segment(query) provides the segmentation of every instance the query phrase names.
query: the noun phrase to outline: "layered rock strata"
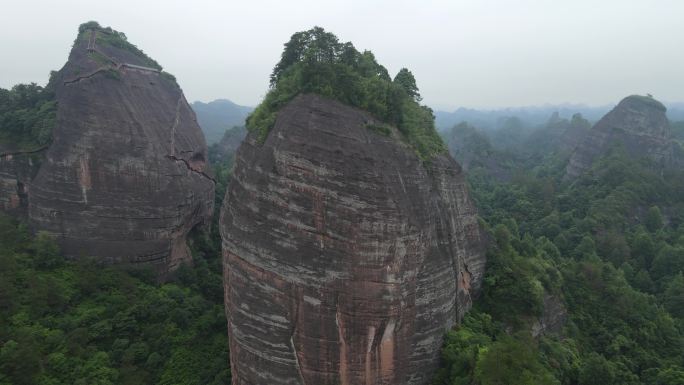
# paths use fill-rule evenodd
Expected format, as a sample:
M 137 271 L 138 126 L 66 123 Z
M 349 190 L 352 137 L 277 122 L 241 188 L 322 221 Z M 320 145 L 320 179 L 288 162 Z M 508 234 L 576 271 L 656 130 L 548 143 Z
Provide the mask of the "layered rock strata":
M 223 249 L 226 310 L 230 343 L 233 385 L 292 384 L 428 384 L 436 366 L 443 335 L 468 309 L 481 284 L 485 261 L 475 207 L 470 200 L 461 167 L 448 155 L 438 155 L 425 164 L 404 144 L 395 128 L 387 137 L 368 128 L 378 124 L 368 113 L 315 95 L 300 95 L 279 112 L 275 125 L 263 144 L 258 143 L 254 134 L 249 134 L 237 152 L 235 169 L 222 211 L 221 226 Z
M 29 218 L 33 229 L 45 231 L 55 236 L 66 255 L 75 257 L 92 256 L 109 263 L 151 263 L 164 273 L 190 257 L 186 241 L 187 234 L 194 226 L 207 222 L 213 210 L 214 182 L 208 172 L 206 163 L 207 147 L 194 114 L 172 76 L 161 72 L 157 64 L 126 42 L 118 33 L 100 29 L 91 29 L 80 34 L 74 45 L 67 63 L 57 75 L 56 95 L 58 104 L 57 123 L 53 133 L 53 141 L 46 153 L 46 158 L 31 186 L 29 197 Z

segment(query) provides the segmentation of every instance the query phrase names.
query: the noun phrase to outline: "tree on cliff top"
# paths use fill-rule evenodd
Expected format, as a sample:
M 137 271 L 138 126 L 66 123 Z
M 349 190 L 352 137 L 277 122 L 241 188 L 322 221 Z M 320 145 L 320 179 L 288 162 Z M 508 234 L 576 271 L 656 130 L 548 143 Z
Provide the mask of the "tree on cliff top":
M 402 68 L 397 74 L 394 79 L 394 83 L 400 85 L 407 93 L 410 96 L 417 101 L 421 101 L 422 99 L 419 93 L 415 78 L 411 72 L 406 68 Z
M 446 147 L 435 130 L 432 110 L 419 104 L 420 98 L 414 76 L 406 69 L 402 69 L 393 81 L 386 69 L 377 62 L 372 52 L 368 51 L 360 52 L 349 42 L 343 43 L 334 35 L 319 27 L 315 27 L 309 30 L 295 33 L 285 45 L 280 61 L 276 64 L 270 78 L 270 89 L 264 100 L 247 119 L 247 128 L 251 131 L 257 132 L 261 141 L 265 140 L 275 121 L 277 111 L 296 96 L 303 93 L 315 93 L 367 111 L 383 122 L 396 126 L 404 138 L 422 159 L 428 159 L 437 154 L 446 152 Z

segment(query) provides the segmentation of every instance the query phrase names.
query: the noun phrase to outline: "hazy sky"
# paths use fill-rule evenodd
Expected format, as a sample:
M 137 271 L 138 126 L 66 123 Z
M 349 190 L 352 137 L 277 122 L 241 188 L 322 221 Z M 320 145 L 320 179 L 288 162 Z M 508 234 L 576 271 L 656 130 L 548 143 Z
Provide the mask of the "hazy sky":
M 684 101 L 684 0 L 460 0 L 443 1 L 359 0 L 333 1 L 314 0 L 244 1 L 223 0 L 164 1 L 130 0 L 86 1 L 64 0 L 0 0 L 0 87 L 7 88 L 18 82 L 46 82 L 49 71 L 63 66 L 80 23 L 93 19 L 126 33 L 129 39 L 176 76 L 190 101 L 228 98 L 240 104 L 256 105 L 266 91 L 270 72 L 291 34 L 318 25 L 334 33 L 343 41 L 352 41 L 359 50 L 370 49 L 392 75 L 402 67 L 408 67 L 415 75 L 425 103 L 437 108 L 517 106 L 568 103 L 599 105 L 615 103 L 628 94 L 649 92 L 662 101 Z

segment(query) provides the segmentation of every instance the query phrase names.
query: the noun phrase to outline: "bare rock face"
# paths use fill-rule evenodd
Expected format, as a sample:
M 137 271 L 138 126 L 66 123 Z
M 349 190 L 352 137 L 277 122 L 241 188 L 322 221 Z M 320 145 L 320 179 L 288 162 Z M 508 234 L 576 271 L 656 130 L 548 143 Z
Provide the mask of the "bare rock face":
M 222 209 L 221 228 L 223 247 L 226 310 L 229 326 L 232 377 L 233 385 L 428 384 L 436 366 L 443 335 L 470 308 L 472 299 L 480 287 L 485 261 L 475 207 L 470 200 L 461 167 L 448 155 L 437 156 L 428 164 L 421 163 L 413 150 L 402 143 L 396 130 L 386 137 L 366 127 L 379 123 L 364 111 L 314 95 L 300 95 L 279 111 L 275 125 L 264 144 L 257 143 L 255 134 L 249 134 L 237 152 L 235 171 Z
M 193 227 L 206 221 L 212 214 L 214 182 L 206 170 L 206 144 L 195 117 L 173 77 L 160 71 L 157 64 L 129 44 L 117 32 L 96 28 L 81 33 L 75 43 L 67 63 L 57 75 L 56 93 L 58 105 L 57 122 L 46 158 L 31 186 L 29 197 L 29 219 L 33 228 L 46 231 L 56 237 L 67 256 L 93 256 L 110 263 L 152 263 L 163 273 L 190 258 L 185 237 Z
M 623 146 L 629 155 L 635 157 L 647 157 L 658 163 L 665 165 L 673 161 L 673 143 L 671 139 L 671 130 L 664 105 L 650 97 L 633 95 L 624 99 L 595 125 L 576 148 L 566 169 L 565 179 L 573 179 L 589 169 L 594 161 L 607 152 L 610 146 L 618 144 Z

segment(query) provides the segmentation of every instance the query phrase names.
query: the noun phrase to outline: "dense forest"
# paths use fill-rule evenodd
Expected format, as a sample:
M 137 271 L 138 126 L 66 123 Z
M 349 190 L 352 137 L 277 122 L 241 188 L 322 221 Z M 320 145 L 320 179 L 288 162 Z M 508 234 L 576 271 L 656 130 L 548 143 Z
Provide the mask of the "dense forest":
M 684 384 L 684 172 L 680 169 L 662 169 L 648 160 L 630 158 L 618 144 L 577 181 L 563 183 L 563 178 L 567 157 L 546 147 L 511 147 L 497 153 L 486 133 L 461 125 L 453 128 L 458 136 L 478 147 L 468 178 L 484 222 L 493 238 L 482 296 L 459 328 L 448 333 L 443 353 L 443 367 L 433 384 Z M 567 320 L 562 329 L 531 338 L 535 323 L 545 315 L 548 298 L 556 298 L 564 304 Z M 512 170 L 504 183 L 484 159 L 504 159 Z M 555 135 L 551 124 L 537 132 L 537 139 Z
M 2 215 L 0 221 L 0 385 L 44 384 L 81 384 L 85 385 L 132 384 L 228 384 L 230 379 L 223 307 L 218 245 L 203 234 L 194 234 L 193 241 L 194 266 L 182 266 L 168 283 L 159 284 L 152 270 L 105 267 L 92 260 L 67 261 L 63 258 L 53 240 L 45 234 L 30 235 L 25 225 Z
M 15 151 L 34 151 L 48 144 L 51 138 L 52 129 L 55 123 L 57 109 L 53 89 L 51 85 L 43 87 L 31 82 L 31 84 L 19 84 L 8 90 L 0 88 L 0 148 L 5 148 Z

